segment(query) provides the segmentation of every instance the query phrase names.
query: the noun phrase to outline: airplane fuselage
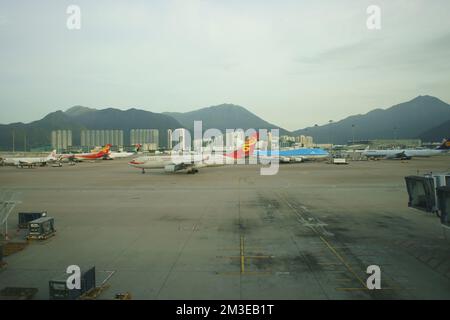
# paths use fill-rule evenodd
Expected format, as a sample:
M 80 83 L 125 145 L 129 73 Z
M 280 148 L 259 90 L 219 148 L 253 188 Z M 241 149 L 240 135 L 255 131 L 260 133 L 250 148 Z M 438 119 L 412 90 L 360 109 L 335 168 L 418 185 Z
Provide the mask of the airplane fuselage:
M 232 164 L 237 159 L 245 160 L 253 151 L 258 139 L 258 133 L 248 138 L 243 145 L 238 148 L 238 149 L 226 154 L 196 153 L 173 153 L 169 155 L 164 155 L 142 156 L 132 160 L 128 165 L 141 169 L 144 174 L 146 169 L 159 169 L 163 168 L 167 172 L 176 172 L 182 170 L 187 170 L 187 173 L 194 173 L 198 172 L 198 168 L 219 165 L 228 164 L 229 162 L 224 160 L 232 159 Z
M 49 160 L 46 158 L 42 158 L 32 157 L 26 158 L 28 157 L 24 157 L 22 158 L 6 158 L 3 160 L 4 164 L 11 165 L 16 165 L 25 164 L 29 165 L 34 164 L 42 164 L 47 162 Z
M 56 150 L 53 150 L 51 154 L 46 157 L 20 157 L 6 158 L 2 160 L 3 164 L 9 165 L 13 165 L 21 167 L 28 166 L 40 165 L 44 165 L 48 163 L 49 162 L 55 161 L 57 160 L 56 155 Z
M 315 148 L 298 148 L 296 149 L 281 149 L 283 150 L 269 152 L 265 151 L 255 151 L 254 154 L 263 159 L 268 158 L 278 157 L 280 162 L 284 163 L 295 162 L 301 162 L 305 160 L 312 160 L 325 159 L 329 157 L 329 153 L 323 149 Z
M 135 159 L 129 163 L 132 166 L 143 169 L 159 169 L 163 168 L 167 165 L 173 163 L 172 158 L 170 155 L 166 155 L 162 156 L 145 156 Z
M 108 157 L 112 159 L 123 158 L 130 157 L 136 154 L 132 152 L 110 152 L 108 155 Z
M 362 152 L 363 155 L 369 157 L 369 158 L 373 157 L 377 157 L 394 158 L 399 156 L 414 157 L 428 157 L 445 153 L 447 152 L 447 150 L 419 149 L 393 149 L 389 150 L 367 150 Z

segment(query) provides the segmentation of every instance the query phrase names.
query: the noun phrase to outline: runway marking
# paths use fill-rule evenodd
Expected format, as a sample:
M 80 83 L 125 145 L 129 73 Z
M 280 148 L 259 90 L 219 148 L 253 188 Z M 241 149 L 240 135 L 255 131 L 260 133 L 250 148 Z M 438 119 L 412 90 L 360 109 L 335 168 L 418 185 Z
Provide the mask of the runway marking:
M 245 275 L 252 276 L 262 275 L 266 276 L 268 275 L 272 275 L 273 272 L 271 271 L 250 271 L 245 272 Z M 217 274 L 222 275 L 237 276 L 242 274 L 241 272 L 231 271 L 229 272 L 217 272 Z
M 257 256 L 252 256 L 244 255 L 244 259 L 270 259 L 276 257 L 274 256 L 265 255 Z M 236 259 L 242 259 L 242 256 L 216 256 L 216 258 Z
M 101 286 L 105 285 L 108 280 L 116 273 L 116 270 L 105 270 L 102 272 L 108 273 L 108 276 L 102 281 Z
M 158 298 L 162 292 L 167 283 L 169 278 L 173 271 L 176 265 L 179 261 L 184 251 L 194 234 L 198 229 L 195 228 L 201 223 L 201 222 L 207 212 L 208 212 L 209 208 L 205 208 L 203 212 L 197 220 L 190 232 L 187 238 L 184 242 L 181 248 L 177 254 L 175 260 L 172 264 L 168 269 L 168 271 L 164 278 L 163 282 L 159 288 L 156 293 L 156 298 Z
M 222 247 L 224 248 L 219 248 L 218 251 L 235 251 L 236 249 L 236 247 Z M 246 249 L 254 250 L 256 251 L 260 251 L 264 249 L 265 248 L 259 247 L 255 247 L 246 245 Z
M 268 275 L 272 274 L 272 271 L 263 272 L 255 271 L 257 272 L 250 271 L 246 271 L 246 267 L 245 265 L 246 259 L 270 259 L 274 256 L 264 255 L 259 255 L 245 256 L 245 239 L 244 235 L 245 231 L 245 228 L 243 228 L 242 218 L 241 205 L 241 184 L 242 176 L 238 180 L 238 217 L 240 232 L 240 246 L 239 248 L 240 252 L 238 257 L 231 256 L 227 258 L 233 259 L 237 258 L 240 259 L 240 272 L 238 273 L 241 277 L 244 275 Z M 248 247 L 254 250 L 262 247 Z
M 351 267 L 346 261 L 333 247 L 330 243 L 321 236 L 319 236 L 320 238 L 330 250 L 342 263 L 348 270 L 350 273 L 354 275 L 357 280 L 361 283 L 364 288 L 366 288 L 366 284 Z
M 242 234 L 240 237 L 239 254 L 238 256 L 216 256 L 216 258 L 227 259 L 239 259 L 240 263 L 240 268 L 239 272 L 217 272 L 217 274 L 228 275 L 241 275 L 239 276 L 248 275 L 269 275 L 273 274 L 273 270 L 259 271 L 246 271 L 246 265 L 245 267 L 246 260 L 253 259 L 272 259 L 276 256 L 268 255 L 245 255 L 245 248 L 247 248 L 245 242 L 245 238 Z M 236 250 L 236 248 L 233 249 Z
M 333 234 L 326 231 L 322 223 L 316 225 L 308 223 L 303 225 L 311 229 L 333 254 L 346 268 L 355 278 L 360 284 L 361 282 L 362 287 L 367 289 L 366 284 L 358 275 L 352 268 L 348 262 L 344 258 L 322 235 L 323 234 L 327 235 L 328 234 Z M 299 212 L 296 208 L 292 206 L 286 198 L 283 195 L 279 194 L 278 195 L 288 206 L 295 214 L 297 217 L 298 222 L 307 221 L 303 215 L 303 214 Z M 316 227 L 320 227 L 324 232 L 318 231 Z
M 199 231 L 199 225 L 197 224 L 193 224 L 192 227 L 187 226 L 185 225 L 181 225 L 181 223 L 178 227 L 178 231 Z
M 315 228 L 318 227 L 324 231 L 325 231 L 324 236 L 328 233 L 321 224 L 315 226 L 310 224 L 303 224 L 303 226 L 307 227 L 315 233 L 326 247 L 341 263 L 319 263 L 317 264 L 335 266 L 342 265 L 347 269 L 346 275 L 348 271 L 353 275 L 354 279 L 358 281 L 362 286 L 354 288 L 352 287 L 345 288 L 339 287 L 334 289 L 341 291 L 379 291 L 377 290 L 372 290 L 368 289 L 365 282 L 354 270 L 351 265 L 337 250 L 337 248 L 348 249 L 348 250 L 355 249 L 355 246 L 348 246 L 346 245 L 335 247 L 328 241 L 322 236 L 321 232 Z M 301 212 L 298 212 L 295 207 L 290 204 L 289 201 L 280 194 L 279 196 L 297 216 L 297 220 L 300 222 L 305 220 Z M 378 290 L 407 290 L 409 289 L 396 286 L 392 286 L 387 287 L 383 287 Z M 357 254 L 358 257 L 375 257 L 374 255 L 366 254 Z M 346 280 L 342 279 L 336 279 L 336 281 L 353 281 L 350 279 Z M 328 274 L 334 271 L 326 271 Z M 301 209 L 306 209 L 303 205 Z M 313 244 L 317 244 L 321 242 L 316 242 Z M 386 284 L 386 281 L 383 282 Z M 341 273 L 344 271 L 340 271 Z M 339 273 L 338 271 L 335 272 Z

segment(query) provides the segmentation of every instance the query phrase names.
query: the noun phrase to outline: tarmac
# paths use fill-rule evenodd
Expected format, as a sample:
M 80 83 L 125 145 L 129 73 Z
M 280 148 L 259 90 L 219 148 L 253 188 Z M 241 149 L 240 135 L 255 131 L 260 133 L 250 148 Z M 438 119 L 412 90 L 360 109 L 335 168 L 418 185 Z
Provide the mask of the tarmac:
M 48 240 L 32 242 L 23 250 L 4 258 L 8 265 L 0 271 L 0 287 L 25 287 L 39 289 L 34 299 L 49 299 L 48 281 L 64 272 L 69 265 L 78 265 L 84 270 L 95 265 L 97 272 L 97 286 L 104 282 L 109 286 L 98 299 L 112 299 L 116 293 L 130 292 L 133 299 L 450 299 L 450 235 L 441 225 L 437 217 L 408 207 L 404 176 L 450 170 L 450 156 L 405 160 L 353 161 L 348 165 L 335 165 L 319 162 L 280 165 L 279 173 L 273 176 L 261 176 L 259 165 L 236 165 L 202 168 L 198 174 L 166 173 L 161 170 L 149 170 L 144 174 L 126 164 L 129 159 L 80 163 L 74 166 L 21 169 L 13 167 L 0 167 L 0 192 L 14 192 L 21 201 L 10 216 L 9 223 L 11 241 L 24 241 L 24 233 L 16 230 L 18 211 L 45 211 L 55 219 L 56 235 Z M 366 285 L 367 266 L 378 265 L 381 271 L 381 290 L 369 290 Z

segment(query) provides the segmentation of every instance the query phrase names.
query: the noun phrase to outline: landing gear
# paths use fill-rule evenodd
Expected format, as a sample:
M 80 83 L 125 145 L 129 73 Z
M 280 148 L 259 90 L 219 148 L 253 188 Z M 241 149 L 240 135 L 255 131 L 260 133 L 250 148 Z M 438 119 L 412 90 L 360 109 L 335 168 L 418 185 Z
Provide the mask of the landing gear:
M 194 169 L 191 169 L 187 170 L 187 174 L 193 174 L 198 173 L 198 169 L 192 168 Z
M 145 170 L 146 169 L 142 168 L 142 174 L 145 174 Z

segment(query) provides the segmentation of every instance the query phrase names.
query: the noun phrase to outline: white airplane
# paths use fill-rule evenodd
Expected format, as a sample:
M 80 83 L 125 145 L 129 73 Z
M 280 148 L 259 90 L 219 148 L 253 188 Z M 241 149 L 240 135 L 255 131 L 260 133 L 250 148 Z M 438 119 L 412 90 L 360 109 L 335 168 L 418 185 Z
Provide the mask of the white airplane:
M 142 145 L 138 144 L 136 146 L 136 152 L 120 152 L 110 151 L 108 155 L 108 158 L 111 159 L 125 158 L 130 157 L 136 154 L 140 150 L 141 146 Z
M 130 157 L 136 154 L 133 152 L 116 152 L 112 151 L 108 154 L 108 158 L 113 159 L 123 158 Z
M 364 150 L 361 154 L 369 158 L 374 158 L 397 159 L 410 159 L 413 157 L 428 157 L 440 154 L 446 153 L 450 148 L 450 141 L 446 138 L 441 145 L 435 149 L 398 149 L 376 150 Z
M 3 163 L 7 165 L 14 165 L 21 168 L 27 167 L 30 168 L 34 166 L 39 165 L 43 166 L 47 164 L 49 162 L 53 162 L 58 160 L 57 153 L 56 155 L 56 150 L 54 150 L 46 157 L 25 157 L 7 158 L 3 159 Z
M 254 134 L 250 138 L 245 140 L 244 144 L 237 150 L 221 155 L 212 156 L 213 159 L 210 159 L 210 155 L 196 154 L 179 155 L 175 154 L 169 155 L 147 156 L 137 158 L 132 160 L 129 165 L 137 168 L 142 169 L 142 173 L 145 173 L 145 169 L 163 169 L 167 172 L 174 172 L 186 169 L 188 174 L 193 174 L 198 172 L 198 168 L 210 166 L 219 163 L 224 164 L 226 159 L 234 159 L 231 161 L 245 157 L 247 157 L 252 154 L 258 139 L 258 135 Z M 213 160 L 211 163 L 207 160 Z
M 297 148 L 293 149 L 286 149 L 269 152 L 267 151 L 255 151 L 254 155 L 262 159 L 266 158 L 267 159 L 279 158 L 279 162 L 281 163 L 302 162 L 310 160 L 316 160 L 325 159 L 329 157 L 329 153 L 323 149 L 317 148 Z

